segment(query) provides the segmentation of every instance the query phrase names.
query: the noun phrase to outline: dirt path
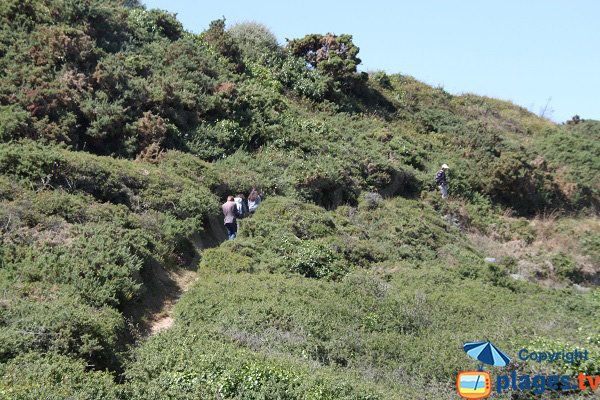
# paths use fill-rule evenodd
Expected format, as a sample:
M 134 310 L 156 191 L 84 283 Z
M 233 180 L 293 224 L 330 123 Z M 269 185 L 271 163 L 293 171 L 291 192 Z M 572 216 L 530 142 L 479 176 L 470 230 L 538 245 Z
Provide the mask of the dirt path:
M 161 308 L 151 315 L 145 330 L 148 335 L 153 335 L 163 330 L 171 327 L 174 321 L 172 317 L 172 311 L 173 307 L 181 296 L 191 285 L 197 278 L 197 272 L 187 269 L 183 269 L 178 271 L 170 272 L 167 274 L 170 279 L 171 283 Z
M 126 304 L 123 313 L 133 326 L 137 327 L 137 332 L 134 336 L 141 338 L 155 334 L 164 329 L 171 327 L 173 323 L 172 314 L 173 307 L 182 294 L 188 289 L 197 278 L 197 260 L 195 264 L 190 263 L 184 267 L 166 271 L 157 261 L 144 267 L 140 274 L 144 289 L 144 293 L 138 301 Z
M 179 299 L 191 286 L 198 278 L 197 268 L 200 261 L 202 252 L 206 249 L 217 246 L 227 238 L 224 229 L 218 218 L 210 218 L 205 225 L 203 235 L 195 234 L 190 240 L 194 247 L 196 255 L 183 267 L 167 271 L 157 263 L 146 269 L 142 273 L 142 279 L 147 292 L 137 304 L 133 304 L 126 313 L 133 321 L 137 321 L 142 336 L 153 335 L 171 327 L 174 322 L 172 314 L 173 308 Z

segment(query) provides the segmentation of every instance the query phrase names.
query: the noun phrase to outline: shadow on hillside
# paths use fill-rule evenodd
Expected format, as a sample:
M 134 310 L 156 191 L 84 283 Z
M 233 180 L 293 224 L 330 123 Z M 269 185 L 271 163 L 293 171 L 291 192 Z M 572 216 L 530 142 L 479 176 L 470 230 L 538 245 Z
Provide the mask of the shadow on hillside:
M 398 196 L 409 198 L 413 198 L 418 196 L 421 190 L 421 186 L 415 175 L 409 172 L 395 170 L 392 175 L 391 183 L 387 186 L 379 190 L 379 192 L 384 198 L 388 198 Z
M 328 178 L 319 177 L 312 180 L 304 185 L 303 189 L 308 196 L 308 200 L 328 210 L 333 210 L 342 205 L 347 205 L 356 206 L 359 193 L 359 188 L 354 188 L 350 185 L 345 185 Z M 394 170 L 390 175 L 390 180 L 388 185 L 375 189 L 383 198 L 389 198 L 399 196 L 407 198 L 414 198 L 420 195 L 421 189 L 421 184 L 412 172 L 398 170 Z
M 365 114 L 376 115 L 387 120 L 392 119 L 397 111 L 396 106 L 391 102 L 377 89 L 369 86 L 366 82 L 361 82 L 354 85 L 353 86 L 350 91 L 350 95 L 345 98 L 337 99 L 340 103 L 348 108 L 348 111 L 355 112 L 360 112 Z

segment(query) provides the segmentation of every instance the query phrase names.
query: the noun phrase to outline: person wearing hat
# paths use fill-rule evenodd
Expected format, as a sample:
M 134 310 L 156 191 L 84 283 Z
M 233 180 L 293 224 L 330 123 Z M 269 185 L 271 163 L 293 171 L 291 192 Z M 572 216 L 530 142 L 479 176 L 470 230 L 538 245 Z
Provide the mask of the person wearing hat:
M 448 198 L 448 185 L 446 176 L 446 172 L 449 168 L 447 164 L 443 164 L 440 170 L 436 173 L 435 177 L 435 181 L 438 186 L 440 189 L 442 196 L 443 200 Z

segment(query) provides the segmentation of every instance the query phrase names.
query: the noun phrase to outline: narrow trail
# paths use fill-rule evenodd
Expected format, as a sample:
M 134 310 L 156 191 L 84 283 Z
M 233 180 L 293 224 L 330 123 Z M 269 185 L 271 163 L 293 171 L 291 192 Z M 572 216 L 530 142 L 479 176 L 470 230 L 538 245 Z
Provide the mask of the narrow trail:
M 225 230 L 218 217 L 210 217 L 206 223 L 202 235 L 198 234 L 193 235 L 190 240 L 194 248 L 194 256 L 182 267 L 166 270 L 158 263 L 153 263 L 141 272 L 141 278 L 144 283 L 145 293 L 139 301 L 128 305 L 124 311 L 125 315 L 139 327 L 139 334 L 143 337 L 151 336 L 172 327 L 174 322 L 173 313 L 173 308 L 182 295 L 189 289 L 198 278 L 198 266 L 201 259 L 202 252 L 206 249 L 219 246 L 226 238 Z
M 153 335 L 158 333 L 163 330 L 170 328 L 173 324 L 172 309 L 181 296 L 197 279 L 197 271 L 194 271 L 186 269 L 181 269 L 173 272 L 169 272 L 168 275 L 172 283 L 160 310 L 154 313 L 150 316 L 147 328 L 145 330 L 148 335 Z M 199 258 L 193 264 L 194 266 L 198 264 L 200 257 L 196 257 Z

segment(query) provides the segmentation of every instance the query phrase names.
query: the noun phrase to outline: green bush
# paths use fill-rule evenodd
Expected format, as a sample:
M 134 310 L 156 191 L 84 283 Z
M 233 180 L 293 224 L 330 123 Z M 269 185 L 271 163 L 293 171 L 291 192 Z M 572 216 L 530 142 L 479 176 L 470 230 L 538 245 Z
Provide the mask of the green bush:
M 191 399 L 216 397 L 238 399 L 274 398 L 290 400 L 301 399 L 358 399 L 371 400 L 393 398 L 383 394 L 372 385 L 358 381 L 359 377 L 340 375 L 336 370 L 313 369 L 291 359 L 275 355 L 265 356 L 197 335 L 189 335 L 189 331 L 177 329 L 175 335 L 168 332 L 148 342 L 147 346 L 136 353 L 136 359 L 129 366 L 127 374 L 128 380 L 126 385 L 128 398 L 141 399 L 150 397 L 160 399 Z M 184 342 L 185 346 L 171 346 L 175 341 Z M 164 348 L 173 348 L 168 354 L 163 353 Z
M 2 105 L 0 108 L 0 141 L 4 142 L 15 138 L 19 138 L 24 136 L 28 136 L 28 131 L 30 128 L 30 116 L 26 111 L 15 106 L 8 106 Z
M 15 291 L 10 291 L 14 298 L 8 305 L 4 305 L 0 313 L 3 323 L 0 329 L 1 341 L 0 357 L 4 363 L 20 354 L 33 351 L 43 353 L 51 351 L 82 358 L 99 368 L 114 368 L 120 361 L 119 353 L 126 350 L 121 342 L 125 336 L 125 320 L 116 310 L 107 307 L 95 308 L 85 305 L 80 297 L 66 285 L 28 285 L 26 294 L 22 295 Z
M 245 68 L 242 59 L 242 53 L 238 45 L 230 33 L 225 30 L 225 18 L 220 19 L 211 21 L 207 30 L 202 33 L 202 40 L 206 42 L 209 46 L 228 60 L 228 66 L 230 70 L 239 72 Z
M 0 166 L 6 174 L 23 181 L 36 188 L 44 188 L 48 186 L 55 188 L 62 188 L 68 191 L 89 193 L 99 202 L 109 202 L 126 205 L 132 211 L 156 210 L 170 214 L 180 219 L 201 218 L 216 210 L 216 200 L 208 190 L 196 181 L 167 174 L 149 164 L 137 163 L 105 157 L 94 156 L 84 153 L 76 153 L 54 148 L 46 148 L 31 142 L 25 142 L 17 145 L 12 144 L 0 146 Z
M 554 268 L 554 272 L 558 277 L 569 280 L 576 283 L 581 283 L 584 279 L 582 272 L 579 266 L 573 261 L 571 257 L 563 253 L 559 253 L 554 256 L 551 261 Z
M 333 83 L 332 79 L 319 71 L 314 69 L 308 69 L 303 59 L 292 55 L 284 57 L 282 61 L 273 62 L 273 66 L 275 70 L 275 75 L 281 83 L 299 95 L 315 101 L 322 101 L 332 88 Z
M 302 57 L 314 68 L 331 77 L 336 81 L 348 84 L 354 76 L 358 67 L 356 66 L 362 62 L 357 56 L 359 49 L 352 41 L 352 36 L 344 34 L 339 36 L 329 33 L 325 35 L 312 34 L 300 39 L 295 39 L 288 42 L 287 47 L 291 54 L 297 57 Z
M 177 158 L 177 152 L 163 158 L 164 164 L 160 165 L 101 157 L 28 142 L 1 145 L 0 162 L 3 166 L 2 202 L 0 239 L 3 243 L 1 255 L 2 274 L 0 281 L 4 292 L 10 300 L 0 306 L 3 342 L 1 357 L 6 361 L 27 352 L 57 352 L 84 359 L 98 368 L 121 369 L 126 344 L 135 334 L 135 321 L 125 322 L 122 311 L 145 295 L 149 267 L 158 263 L 164 268 L 173 268 L 189 261 L 194 256 L 189 239 L 217 209 L 216 199 L 203 184 L 216 185 L 215 178 L 202 162 Z M 188 176 L 180 176 L 175 169 L 179 165 L 188 165 Z
M 565 343 L 597 349 L 598 289 L 587 293 L 541 287 L 534 282 L 516 281 L 509 275 L 550 258 L 555 272 L 545 277 L 592 284 L 599 251 L 594 213 L 598 208 L 598 121 L 574 120 L 559 126 L 508 102 L 472 95 L 456 96 L 407 76 L 357 73 L 358 50 L 349 35 L 311 35 L 290 41 L 283 52 L 272 33 L 254 22 L 225 29 L 225 19 L 213 21 L 201 35 L 185 31 L 172 13 L 144 9 L 138 1 L 8 0 L 0 3 L 0 288 L 0 398 L 239 399 L 455 399 L 455 372 L 476 367 L 461 349 L 462 342 L 487 338 L 513 355 L 523 343 Z M 257 186 L 264 200 L 254 215 L 241 221 L 237 240 L 219 245 L 220 203 L 227 195 L 247 192 Z M 586 222 L 565 236 L 564 252 L 536 255 L 546 227 L 507 215 L 531 216 L 549 211 L 576 213 L 575 222 Z M 199 277 L 175 307 L 173 327 L 141 341 L 140 328 L 169 312 L 179 279 L 170 275 L 182 268 L 192 271 L 199 260 Z M 441 200 L 432 178 L 441 163 L 449 164 L 450 201 Z M 501 263 L 484 263 L 489 252 L 509 252 L 520 239 L 514 258 L 500 257 Z M 593 362 L 577 366 L 592 372 L 597 365 Z
M 245 57 L 248 57 L 254 59 L 260 59 L 269 53 L 273 53 L 279 48 L 276 36 L 264 25 L 256 22 L 244 22 L 235 24 L 228 29 L 229 33 L 237 43 Z
M 200 270 L 208 269 L 214 271 L 229 273 L 254 272 L 252 259 L 242 254 L 236 253 L 223 245 L 214 249 L 208 249 L 202 253 L 202 260 L 199 266 Z
M 600 136 L 600 124 L 596 121 L 587 121 L 576 125 L 571 125 L 547 131 L 536 140 L 536 147 L 540 149 L 543 156 L 551 168 L 556 168 L 554 173 L 557 184 L 568 205 L 575 208 L 588 207 L 598 209 L 598 194 L 600 190 L 600 182 L 598 178 L 598 159 L 599 149 L 598 140 Z
M 580 241 L 580 244 L 586 254 L 590 255 L 595 261 L 600 263 L 600 234 L 586 233 L 588 234 L 584 235 Z
M 182 24 L 177 20 L 175 14 L 165 12 L 157 9 L 147 10 L 140 8 L 133 8 L 128 14 L 128 24 L 135 37 L 144 42 L 154 40 L 161 36 L 173 41 L 177 40 L 182 36 L 183 30 Z
M 50 353 L 44 355 L 29 353 L 0 365 L 0 396 L 7 399 L 22 400 L 35 400 L 43 398 L 49 400 L 61 400 L 68 398 L 86 400 L 116 400 L 121 399 L 121 389 L 113 381 L 114 377 L 107 372 L 93 371 L 88 371 L 86 363 L 66 356 Z
M 140 285 L 135 278 L 142 266 L 144 257 L 148 257 L 149 239 L 139 231 L 127 231 L 110 227 L 88 225 L 77 233 L 77 238 L 70 245 L 36 249 L 21 255 L 13 268 L 18 269 L 24 280 L 30 282 L 43 281 L 53 284 L 71 284 L 86 302 L 95 306 L 109 305 L 114 306 L 133 300 L 139 295 Z
M 245 221 L 244 228 L 240 234 L 243 237 L 248 237 L 255 238 L 259 241 L 266 242 L 272 237 L 281 237 L 283 232 L 291 234 L 301 239 L 313 239 L 320 238 L 334 234 L 336 226 L 334 221 L 328 213 L 324 212 L 320 207 L 289 198 L 273 198 L 262 202 L 253 218 Z
M 318 241 L 310 240 L 291 241 L 284 238 L 282 245 L 279 250 L 283 255 L 283 262 L 291 272 L 298 273 L 306 277 L 313 278 L 327 278 L 334 279 L 344 275 L 346 271 L 340 260 L 336 256 L 330 246 L 324 243 Z

